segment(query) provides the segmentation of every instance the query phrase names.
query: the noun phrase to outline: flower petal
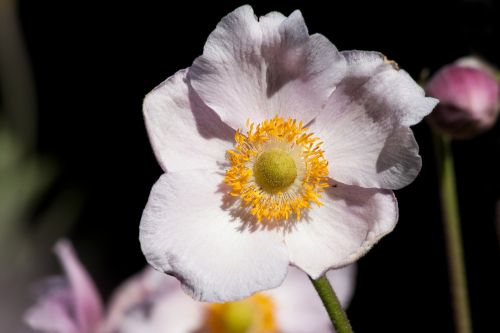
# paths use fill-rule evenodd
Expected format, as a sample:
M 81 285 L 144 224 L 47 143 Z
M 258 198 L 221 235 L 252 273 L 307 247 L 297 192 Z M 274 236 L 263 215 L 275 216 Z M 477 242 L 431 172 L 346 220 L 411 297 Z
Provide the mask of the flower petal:
M 403 70 L 393 61 L 389 60 L 381 53 L 372 51 L 358 51 L 354 50 L 341 52 L 347 62 L 348 69 L 344 79 L 341 84 L 343 89 L 335 93 L 329 100 L 330 105 L 334 107 L 336 99 L 345 100 L 345 95 L 353 97 L 353 95 L 357 97 L 363 92 L 364 99 L 376 104 L 381 109 L 378 113 L 385 113 L 398 118 L 401 125 L 406 126 L 412 126 L 418 123 L 427 115 L 428 115 L 437 104 L 439 100 L 429 97 L 425 97 L 425 93 L 421 86 L 415 82 L 409 74 Z M 365 101 L 364 105 L 369 106 Z M 335 112 L 341 112 L 340 109 Z
M 419 148 L 410 128 L 406 127 L 393 127 L 386 123 L 375 123 L 362 113 L 357 120 L 351 119 L 359 115 L 354 112 L 336 120 L 335 125 L 332 124 L 330 137 L 320 136 L 322 140 L 329 143 L 324 145 L 325 155 L 329 163 L 330 175 L 343 182 L 353 185 L 378 188 L 399 189 L 411 183 L 421 170 L 421 158 L 418 153 Z M 355 122 L 357 127 L 352 126 Z
M 275 287 L 281 284 L 286 275 L 288 259 L 282 237 L 277 231 L 267 230 L 254 230 L 245 227 L 227 206 L 230 202 L 227 189 L 223 183 L 223 175 L 215 172 L 199 170 L 164 174 L 153 187 L 141 221 L 140 238 L 142 249 L 149 263 L 157 269 L 178 277 L 186 291 L 195 299 L 214 302 L 236 300 L 246 297 L 258 291 Z
M 115 292 L 110 308 L 107 322 L 103 329 L 98 332 L 107 333 L 115 332 L 126 333 L 151 332 L 161 332 L 178 333 L 195 332 L 202 324 L 204 317 L 204 304 L 195 302 L 183 292 L 177 279 L 148 267 L 139 274 L 131 278 L 126 282 Z
M 195 60 L 188 74 L 192 85 L 204 102 L 220 115 L 221 119 L 235 129 L 244 128 L 248 118 L 257 123 L 275 116 L 290 117 L 309 122 L 319 112 L 335 87 L 345 74 L 345 61 L 335 47 L 324 36 L 317 34 L 310 36 L 300 11 L 296 11 L 286 18 L 278 13 L 271 13 L 257 20 L 251 7 L 247 5 L 237 9 L 223 18 L 209 37 L 205 45 L 203 55 Z
M 133 276 L 126 281 L 113 293 L 107 313 L 106 321 L 102 326 L 100 332 L 122 332 L 121 328 L 124 322 L 128 322 L 132 311 L 140 311 L 151 306 L 151 302 L 157 298 L 172 291 L 179 287 L 179 283 L 176 279 L 159 272 L 148 266 L 148 267 L 139 273 Z
M 161 333 L 165 332 L 172 333 L 205 332 L 204 330 L 199 330 L 202 325 L 205 318 L 205 304 L 195 301 L 188 296 L 179 287 L 177 290 L 173 290 L 169 293 L 163 295 L 152 303 L 150 311 L 146 313 L 135 310 L 130 312 L 122 322 L 118 332 L 123 333 Z M 175 278 L 164 275 L 165 278 L 175 279 Z
M 332 332 L 330 320 L 319 297 L 313 287 L 307 275 L 302 271 L 294 267 L 290 266 L 287 277 L 281 286 L 265 293 L 273 299 L 276 309 L 276 314 L 278 325 L 280 332 L 293 333 L 328 333 Z M 354 291 L 356 265 L 351 265 L 340 269 L 329 271 L 327 276 L 335 291 L 341 303 L 344 307 L 348 304 Z
M 310 127 L 324 142 L 323 148 L 329 164 L 331 176 L 344 183 L 366 187 L 375 187 L 391 189 L 399 189 L 411 183 L 419 173 L 421 166 L 421 160 L 418 154 L 418 146 L 409 127 L 419 121 L 430 112 L 437 102 L 435 99 L 425 97 L 422 89 L 403 70 L 396 70 L 393 65 L 385 63 L 380 53 L 352 51 L 347 53 L 343 52 L 349 64 L 349 74 L 333 94 L 323 112 L 321 112 Z
M 226 150 L 230 149 L 234 140 L 234 131 L 222 122 L 215 112 L 206 106 L 192 88 L 188 85 L 186 77 L 186 70 L 181 70 L 154 89 L 145 98 L 143 108 L 146 126 L 153 149 L 158 161 L 164 170 L 174 171 L 192 169 L 213 169 L 217 164 L 225 161 Z
M 352 264 L 338 269 L 330 270 L 326 273 L 327 278 L 331 284 L 343 308 L 347 308 L 352 300 L 355 290 L 357 268 L 356 264 Z
M 291 231 L 285 236 L 290 258 L 290 262 L 303 270 L 315 280 L 330 269 L 345 266 L 355 261 L 365 253 L 382 237 L 394 228 L 398 219 L 398 211 L 396 199 L 391 190 L 369 189 L 347 185 L 333 181 L 331 186 L 326 189 L 321 200 L 324 205 L 320 207 L 312 207 L 305 218 L 294 225 Z
M 35 306 L 31 307 L 24 316 L 24 320 L 29 327 L 40 332 L 55 333 L 86 333 L 79 329 L 78 324 L 72 316 L 73 310 L 73 294 L 71 288 L 65 279 L 61 278 L 45 280 L 40 288 L 43 292 L 40 296 Z
M 80 332 L 90 332 L 99 325 L 103 317 L 102 302 L 99 294 L 91 278 L 83 266 L 78 259 L 70 242 L 65 240 L 57 242 L 55 247 L 55 251 L 63 267 L 71 288 L 73 295 L 74 311 Z

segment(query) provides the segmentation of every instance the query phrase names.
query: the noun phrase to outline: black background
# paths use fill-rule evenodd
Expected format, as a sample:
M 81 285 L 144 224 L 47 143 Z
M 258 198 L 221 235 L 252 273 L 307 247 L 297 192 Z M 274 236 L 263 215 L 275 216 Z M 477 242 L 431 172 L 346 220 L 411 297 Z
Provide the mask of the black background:
M 144 260 L 138 243 L 138 224 L 151 187 L 161 173 L 149 145 L 143 123 L 141 105 L 145 94 L 179 69 L 188 67 L 201 52 L 207 36 L 223 16 L 245 2 L 137 1 L 132 2 L 76 1 L 58 2 L 20 1 L 21 21 L 35 75 L 39 108 L 38 149 L 60 162 L 62 173 L 52 191 L 56 193 L 58 187 L 73 186 L 85 195 L 83 212 L 69 234 L 100 288 L 107 295 L 123 279 L 144 266 Z M 359 261 L 359 273 L 355 297 L 348 312 L 356 332 L 449 332 L 453 329 L 430 128 L 423 122 L 414 128 L 424 164 L 421 174 L 411 186 L 397 192 L 400 208 L 400 221 L 394 232 L 386 237 Z M 389 3 L 374 1 L 368 3 L 329 1 L 264 1 L 251 3 L 258 16 L 275 9 L 287 15 L 296 8 L 302 11 L 310 31 L 324 34 L 340 49 L 380 50 L 416 78 L 424 67 L 433 70 L 464 55 L 477 52 L 499 66 L 500 9 L 492 2 L 450 1 L 444 2 L 424 1 Z M 499 194 L 499 128 L 498 124 L 494 130 L 473 140 L 454 143 L 473 320 L 476 332 L 500 332 L 500 286 L 498 238 L 495 229 L 495 204 Z

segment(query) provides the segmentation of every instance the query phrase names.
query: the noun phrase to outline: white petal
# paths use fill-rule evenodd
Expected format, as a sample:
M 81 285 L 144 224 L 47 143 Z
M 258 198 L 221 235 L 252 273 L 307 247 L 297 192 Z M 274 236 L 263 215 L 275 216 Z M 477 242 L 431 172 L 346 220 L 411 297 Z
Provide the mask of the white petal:
M 280 332 L 289 333 L 307 333 L 314 332 L 321 333 L 331 332 L 331 322 L 322 304 L 307 275 L 297 268 L 290 266 L 287 277 L 281 286 L 275 289 L 266 292 L 273 300 L 276 307 L 276 316 L 277 322 Z M 344 307 L 348 304 L 353 294 L 355 282 L 355 265 L 351 265 L 346 267 L 328 272 L 327 276 L 331 283 L 341 303 Z
M 311 127 L 324 143 L 325 156 L 329 162 L 330 176 L 344 183 L 366 187 L 376 187 L 392 189 L 399 189 L 411 183 L 419 173 L 421 166 L 421 160 L 418 154 L 418 146 L 409 127 L 423 118 L 436 105 L 436 100 L 424 97 L 422 89 L 405 73 L 384 62 L 380 54 L 373 52 L 352 52 L 345 53 L 350 65 L 350 73 L 331 96 L 325 109 L 315 120 Z
M 338 119 L 331 127 L 331 136 L 326 138 L 322 135 L 320 139 L 325 140 L 325 155 L 329 163 L 330 175 L 336 179 L 345 183 L 360 186 L 393 189 L 399 189 L 411 183 L 417 176 L 421 168 L 421 158 L 418 153 L 419 148 L 410 128 L 406 127 L 393 127 L 386 123 L 381 122 L 375 123 L 362 113 L 358 114 L 353 112 Z M 353 130 L 352 123 L 356 123 L 357 130 Z M 357 114 L 359 118 L 353 119 Z
M 348 69 L 344 79 L 341 84 L 343 88 L 342 91 L 337 92 L 330 98 L 329 102 L 335 104 L 335 99 L 339 97 L 343 99 L 343 94 L 358 96 L 363 91 L 364 99 L 370 99 L 370 102 L 377 104 L 382 108 L 378 113 L 386 113 L 399 119 L 401 125 L 408 126 L 415 125 L 431 112 L 438 102 L 435 98 L 425 97 L 425 93 L 421 86 L 415 82 L 407 72 L 399 68 L 395 62 L 389 60 L 382 54 L 378 52 L 368 51 L 354 51 L 341 51 L 347 62 Z M 362 91 L 356 92 L 361 88 Z
M 347 64 L 347 71 L 345 79 L 352 80 L 357 80 L 361 83 L 363 83 L 378 72 L 389 69 L 389 67 L 384 65 L 384 56 L 380 52 L 372 51 L 368 51 L 349 50 L 345 51 L 340 51 L 346 60 Z
M 229 207 L 231 200 L 227 195 L 228 189 L 222 184 L 223 176 L 218 173 L 200 170 L 164 174 L 154 186 L 141 220 L 140 237 L 142 249 L 149 263 L 157 269 L 178 277 L 186 291 L 195 299 L 213 302 L 235 300 L 246 297 L 258 291 L 276 287 L 282 282 L 286 274 L 288 259 L 282 236 L 278 231 L 268 230 L 253 230 L 242 225 L 239 219 Z
M 172 171 L 194 169 L 214 169 L 218 163 L 224 162 L 226 150 L 230 149 L 234 140 L 234 132 L 229 126 L 225 125 L 215 113 L 203 103 L 195 91 L 188 85 L 186 77 L 186 70 L 181 70 L 166 80 L 147 95 L 144 101 L 143 110 L 147 130 L 156 158 L 164 170 Z
M 287 18 L 278 13 L 271 13 L 257 20 L 250 6 L 243 6 L 223 18 L 209 37 L 205 45 L 203 55 L 196 59 L 188 74 L 192 84 L 204 102 L 219 114 L 222 120 L 234 128 L 244 128 L 247 119 L 257 122 L 276 116 L 298 118 L 306 123 L 314 118 L 345 73 L 345 61 L 333 44 L 320 34 L 309 35 L 301 13 L 297 10 Z
M 369 189 L 333 182 L 331 186 L 326 189 L 321 200 L 324 205 L 320 207 L 312 207 L 305 218 L 295 224 L 293 229 L 285 235 L 290 257 L 290 262 L 303 270 L 315 279 L 319 277 L 330 269 L 345 266 L 355 261 L 365 253 L 382 237 L 393 229 L 397 223 L 398 215 L 397 201 L 391 190 Z

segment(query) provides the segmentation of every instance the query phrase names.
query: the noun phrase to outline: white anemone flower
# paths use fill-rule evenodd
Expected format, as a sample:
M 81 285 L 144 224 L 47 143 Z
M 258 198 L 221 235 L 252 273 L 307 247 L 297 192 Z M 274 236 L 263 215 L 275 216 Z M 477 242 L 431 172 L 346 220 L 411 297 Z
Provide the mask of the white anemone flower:
M 358 51 L 340 51 L 321 34 L 309 34 L 300 11 L 295 11 L 288 17 L 276 12 L 257 18 L 250 6 L 243 6 L 224 17 L 208 38 L 201 56 L 187 69 L 179 71 L 148 94 L 144 102 L 144 116 L 150 140 L 157 159 L 165 172 L 153 187 L 141 220 L 140 237 L 142 249 L 149 263 L 158 270 L 178 277 L 187 293 L 197 300 L 220 302 L 242 299 L 256 292 L 279 286 L 286 277 L 289 264 L 296 266 L 315 279 L 331 269 L 348 265 L 362 256 L 382 237 L 394 229 L 398 219 L 398 206 L 392 190 L 404 187 L 415 179 L 421 168 L 418 146 L 410 128 L 431 112 L 438 100 L 426 97 L 424 92 L 408 74 L 378 52 Z

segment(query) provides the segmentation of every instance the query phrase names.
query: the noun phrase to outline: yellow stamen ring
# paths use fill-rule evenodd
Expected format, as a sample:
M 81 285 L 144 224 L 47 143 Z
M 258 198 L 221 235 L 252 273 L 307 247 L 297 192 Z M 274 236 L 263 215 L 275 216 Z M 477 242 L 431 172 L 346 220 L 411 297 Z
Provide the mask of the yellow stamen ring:
M 319 200 L 321 191 L 327 186 L 328 164 L 324 157 L 324 153 L 320 148 L 322 142 L 305 128 L 302 123 L 290 118 L 286 120 L 277 116 L 256 125 L 247 120 L 247 132 L 245 136 L 239 129 L 235 135 L 235 148 L 228 151 L 228 156 L 231 166 L 225 176 L 225 181 L 231 188 L 230 194 L 240 198 L 243 206 L 248 208 L 248 211 L 260 221 L 265 220 L 287 220 L 294 215 L 299 220 L 303 210 L 311 207 L 312 202 L 321 205 Z

